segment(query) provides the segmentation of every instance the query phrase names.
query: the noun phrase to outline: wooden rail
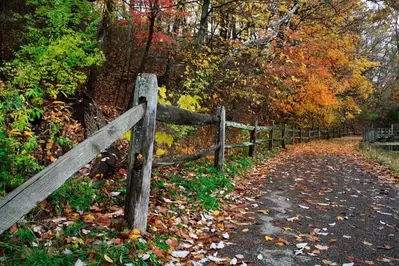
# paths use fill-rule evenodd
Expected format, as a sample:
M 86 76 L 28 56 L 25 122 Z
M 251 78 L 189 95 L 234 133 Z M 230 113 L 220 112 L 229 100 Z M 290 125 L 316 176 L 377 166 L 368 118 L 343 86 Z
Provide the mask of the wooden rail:
M 252 157 L 256 154 L 257 145 L 267 142 L 271 151 L 278 141 L 283 149 L 288 143 L 293 144 L 298 141 L 345 136 L 349 134 L 349 130 L 339 129 L 303 129 L 283 124 L 279 126 L 273 122 L 271 126 L 259 126 L 257 120 L 250 125 L 225 120 L 226 112 L 223 106 L 218 107 L 215 115 L 197 113 L 167 105 L 157 104 L 158 89 L 156 76 L 152 74 L 140 74 L 136 81 L 134 100 L 132 108 L 87 139 L 0 200 L 0 234 L 6 230 L 25 215 L 58 188 L 76 172 L 107 148 L 127 131 L 132 129 L 128 160 L 127 183 L 127 191 L 125 201 L 125 218 L 130 228 L 137 228 L 142 231 L 146 231 L 152 168 L 173 165 L 195 160 L 214 153 L 214 164 L 221 172 L 223 168 L 226 149 L 241 148 L 248 148 L 248 155 Z M 194 154 L 179 156 L 170 156 L 153 159 L 154 136 L 156 121 L 179 125 L 201 126 L 208 125 L 216 126 L 215 145 Z M 250 131 L 250 140 L 245 142 L 230 144 L 225 143 L 226 127 L 241 129 Z M 258 134 L 267 134 L 267 138 L 258 138 Z
M 399 130 L 395 130 L 393 126 L 392 124 L 390 128 L 365 128 L 363 134 L 363 140 L 370 143 L 377 142 L 384 142 L 391 141 L 399 139 Z
M 146 108 L 145 103 L 134 107 L 101 129 L 92 136 L 81 143 L 61 157 L 55 162 L 32 177 L 27 181 L 0 200 L 0 233 L 6 230 L 25 215 L 39 203 L 45 199 L 75 173 L 98 155 L 102 151 L 108 147 L 119 138 L 143 117 Z

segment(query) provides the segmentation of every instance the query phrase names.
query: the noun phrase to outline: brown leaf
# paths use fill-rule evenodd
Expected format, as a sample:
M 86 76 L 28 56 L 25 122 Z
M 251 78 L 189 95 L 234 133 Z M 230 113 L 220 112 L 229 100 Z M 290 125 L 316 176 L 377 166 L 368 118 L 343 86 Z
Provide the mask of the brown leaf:
M 165 241 L 165 243 L 171 247 L 174 248 L 176 248 L 179 244 L 178 240 L 174 238 L 171 238 Z
M 376 248 L 381 249 L 389 250 L 393 248 L 392 246 L 388 245 L 382 245 L 384 246 L 379 246 Z

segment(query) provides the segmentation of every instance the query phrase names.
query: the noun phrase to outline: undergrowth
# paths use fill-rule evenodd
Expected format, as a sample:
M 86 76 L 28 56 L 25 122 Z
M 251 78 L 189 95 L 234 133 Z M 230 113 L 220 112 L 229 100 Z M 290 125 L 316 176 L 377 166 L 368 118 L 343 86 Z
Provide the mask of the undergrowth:
M 388 151 L 384 150 L 381 148 L 375 147 L 371 145 L 367 145 L 363 143 L 361 143 L 358 149 L 367 159 L 374 160 L 385 166 L 389 169 L 393 171 L 397 174 L 399 174 L 399 152 L 395 151 Z
M 149 265 L 161 265 L 162 259 L 159 253 L 168 254 L 170 247 L 167 243 L 168 238 L 180 238 L 167 232 L 151 231 L 151 224 L 149 230 L 151 234 L 143 238 L 132 238 L 122 215 L 115 217 L 107 215 L 117 209 L 122 210 L 124 199 L 126 181 L 123 175 L 118 174 L 111 180 L 92 180 L 87 177 L 77 177 L 67 182 L 51 195 L 47 200 L 34 210 L 26 217 L 26 221 L 19 224 L 0 236 L 0 265 L 74 265 L 79 259 L 87 265 L 124 264 L 144 266 Z M 228 194 L 234 190 L 235 182 L 241 177 L 258 161 L 265 159 L 278 150 L 271 152 L 259 150 L 257 158 L 252 158 L 241 156 L 227 156 L 223 172 L 218 171 L 209 160 L 202 160 L 188 163 L 181 167 L 154 171 L 152 184 L 152 203 L 153 209 L 149 211 L 154 212 L 154 205 L 169 210 L 164 214 L 166 219 L 173 219 L 168 216 L 184 214 L 185 210 L 176 205 L 165 203 L 162 198 L 179 201 L 185 201 L 191 212 L 199 214 L 204 212 L 222 209 L 224 205 L 229 203 Z M 142 254 L 149 254 L 144 261 Z M 53 222 L 58 219 L 66 219 L 61 222 Z M 157 255 L 154 248 L 160 249 Z

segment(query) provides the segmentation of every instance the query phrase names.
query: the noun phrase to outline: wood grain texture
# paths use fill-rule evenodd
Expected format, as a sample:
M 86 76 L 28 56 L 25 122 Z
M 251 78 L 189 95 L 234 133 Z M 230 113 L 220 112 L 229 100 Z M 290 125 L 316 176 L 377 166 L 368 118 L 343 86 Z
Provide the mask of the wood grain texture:
M 269 139 L 257 139 L 256 142 L 257 143 L 269 142 L 271 140 Z
M 231 144 L 227 144 L 225 145 L 225 149 L 238 148 L 250 147 L 253 146 L 253 143 L 249 142 L 242 142 L 244 143 Z
M 273 149 L 274 141 L 274 132 L 275 128 L 274 121 L 272 122 L 272 126 L 270 130 L 269 145 L 269 150 L 272 150 Z
M 294 145 L 295 143 L 295 134 L 296 130 L 295 132 L 295 127 L 293 124 L 291 131 L 291 145 Z
M 299 128 L 299 143 L 302 143 L 303 136 L 302 135 L 302 128 Z
M 0 200 L 0 234 L 6 230 L 25 215 L 39 203 L 48 197 L 54 191 L 76 172 L 93 159 L 102 151 L 111 145 L 114 141 L 118 139 L 144 116 L 145 105 L 141 104 L 131 109 L 98 131 L 93 135 L 81 143 L 30 179 Z
M 284 124 L 282 125 L 281 134 L 281 144 L 283 149 L 287 148 L 286 147 L 286 124 Z
M 216 125 L 219 121 L 217 117 L 212 115 L 193 112 L 176 107 L 167 105 L 158 104 L 156 118 L 157 121 L 178 125 L 190 125 L 194 126 L 207 125 Z
M 217 129 L 216 138 L 216 145 L 220 144 L 220 146 L 215 152 L 214 166 L 221 171 L 223 171 L 224 166 L 225 148 L 225 128 L 226 124 L 225 115 L 225 109 L 222 105 L 217 108 L 217 115 L 219 119 L 219 125 Z
M 145 101 L 147 106 L 143 119 L 134 126 L 131 138 L 128 161 L 127 190 L 125 201 L 125 215 L 129 228 L 136 228 L 143 232 L 146 232 L 147 224 L 148 210 L 152 169 L 154 138 L 156 120 L 157 100 L 158 88 L 156 75 L 152 74 L 140 74 L 137 78 L 135 88 L 135 93 L 133 102 L 133 106 L 137 105 L 141 102 Z
M 254 122 L 254 128 L 251 132 L 250 141 L 252 144 L 249 148 L 249 157 L 254 157 L 256 153 L 256 146 L 257 130 L 258 122 L 256 119 Z
M 249 130 L 251 131 L 254 130 L 254 126 L 247 125 L 231 121 L 226 121 L 226 127 L 231 127 L 240 129 Z M 257 126 L 257 132 L 266 131 L 270 130 L 271 128 L 272 127 L 261 126 Z

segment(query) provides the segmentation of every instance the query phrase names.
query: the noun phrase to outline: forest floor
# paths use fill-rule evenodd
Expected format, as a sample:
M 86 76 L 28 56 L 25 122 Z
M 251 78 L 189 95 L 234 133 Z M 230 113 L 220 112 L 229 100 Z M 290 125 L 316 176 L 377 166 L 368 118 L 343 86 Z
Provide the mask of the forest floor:
M 0 265 L 110 265 L 143 266 L 259 265 L 269 266 L 301 265 L 399 265 L 399 180 L 395 174 L 375 161 L 366 159 L 358 150 L 360 138 L 347 137 L 338 139 L 314 141 L 290 146 L 284 151 L 277 149 L 271 152 L 259 149 L 256 159 L 228 154 L 224 173 L 214 169 L 212 161 L 202 161 L 153 171 L 147 232 L 141 232 L 136 229 L 128 229 L 123 217 L 123 204 L 126 191 L 126 171 L 122 169 L 111 179 L 90 179 L 87 175 L 89 170 L 85 168 L 55 192 L 21 221 L 0 236 Z
M 255 172 L 262 173 L 264 195 L 249 205 L 248 213 L 254 212 L 255 224 L 241 227 L 237 234 L 232 235 L 232 244 L 223 249 L 220 256 L 233 257 L 250 265 L 269 265 L 273 266 L 300 265 L 399 265 L 399 198 L 398 179 L 388 170 L 376 163 L 365 160 L 356 149 L 359 143 L 359 138 L 348 137 L 327 141 L 316 141 L 296 146 L 258 165 Z

